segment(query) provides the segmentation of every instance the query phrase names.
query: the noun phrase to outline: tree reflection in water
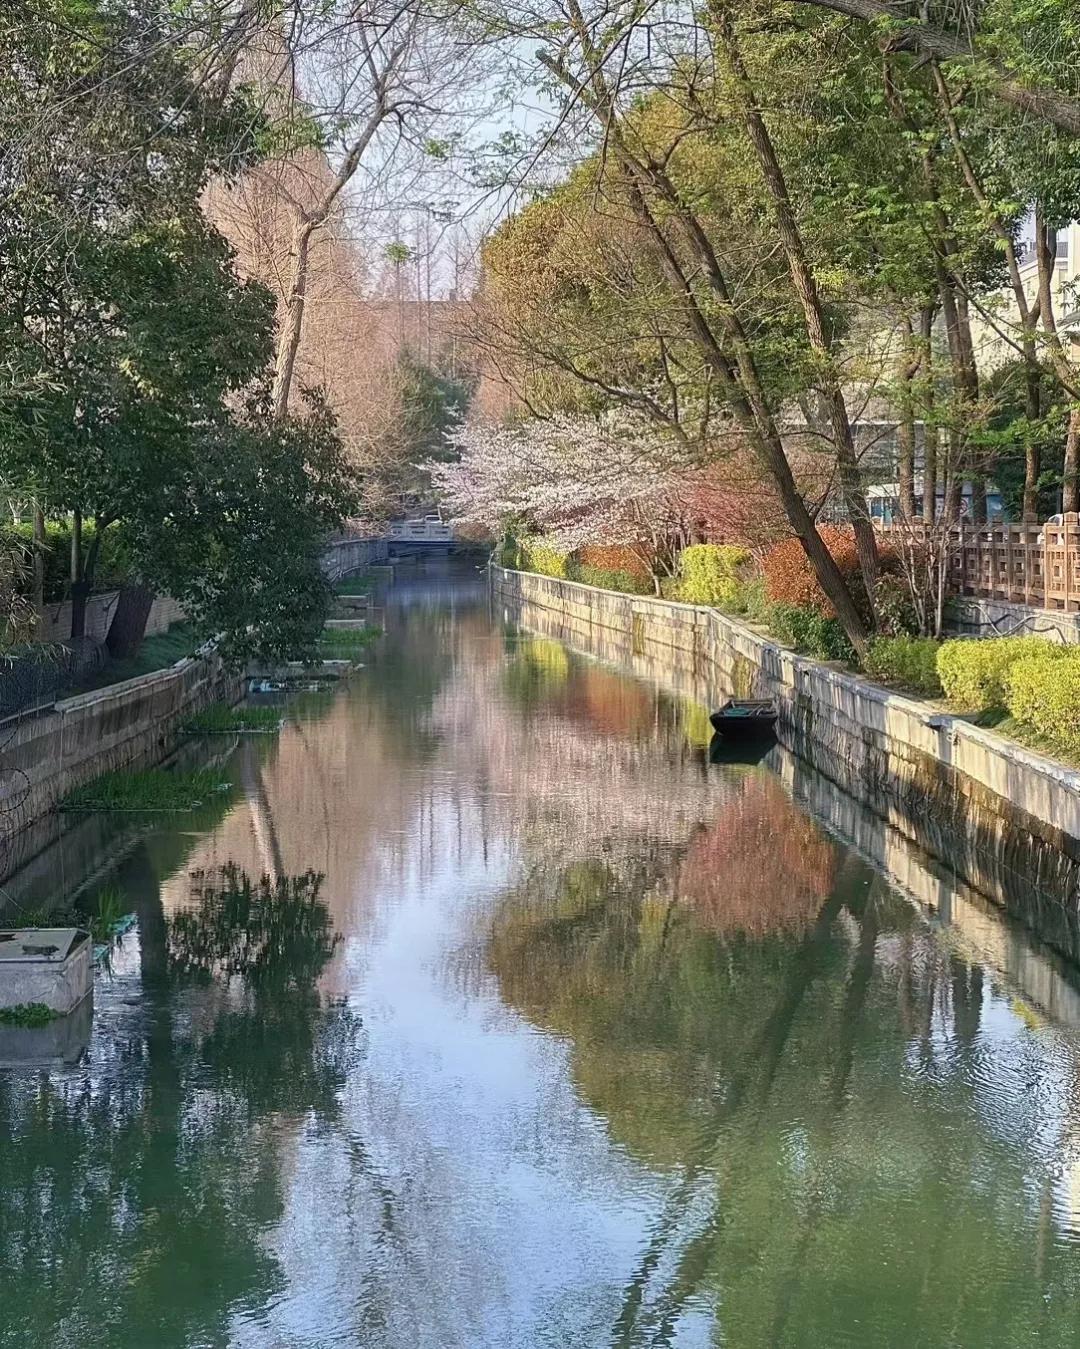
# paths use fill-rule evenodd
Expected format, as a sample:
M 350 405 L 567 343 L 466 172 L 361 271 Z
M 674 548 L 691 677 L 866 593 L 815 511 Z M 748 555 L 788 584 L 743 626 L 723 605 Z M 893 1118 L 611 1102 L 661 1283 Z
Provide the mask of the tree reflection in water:
M 1077 1344 L 1074 1309 L 1080 1283 L 1073 1222 L 1052 1196 L 1068 1119 L 1020 1091 L 1007 1101 L 983 1092 L 986 1080 L 1080 1080 L 1070 1046 L 1031 1040 L 1016 1018 L 990 1017 L 982 971 L 953 955 L 898 894 L 853 856 L 841 853 L 772 783 L 753 778 L 677 858 L 658 845 L 550 867 L 535 858 L 526 883 L 506 899 L 493 921 L 488 956 L 506 1002 L 566 1041 L 578 1093 L 606 1120 L 614 1142 L 671 1181 L 611 1326 L 610 1346 L 674 1346 L 686 1316 L 708 1316 L 716 1344 L 833 1349 L 837 1346 Z
M 358 1019 L 345 1007 L 323 1002 L 316 985 L 336 945 L 316 874 L 255 882 L 234 866 L 212 877 L 196 876 L 191 907 L 164 921 L 165 968 L 146 981 L 136 1008 L 117 1007 L 105 1030 L 99 1027 L 90 1060 L 69 1076 L 11 1077 L 0 1082 L 0 1124 L 7 1144 L 0 1152 L 0 1269 L 4 1281 L 0 1346 L 85 1343 L 137 1349 L 228 1344 L 231 1317 L 244 1308 L 265 1306 L 285 1282 L 263 1236 L 283 1212 L 282 1172 L 309 1122 L 325 1127 L 338 1117 L 340 1089 L 361 1051 Z
M 675 886 L 679 900 L 692 907 L 701 921 L 719 932 L 745 932 L 760 937 L 782 932 L 800 933 L 809 929 L 834 885 L 840 850 L 809 817 L 795 806 L 776 777 L 762 770 L 746 775 L 739 792 L 718 811 L 715 819 L 696 833 L 678 869 Z

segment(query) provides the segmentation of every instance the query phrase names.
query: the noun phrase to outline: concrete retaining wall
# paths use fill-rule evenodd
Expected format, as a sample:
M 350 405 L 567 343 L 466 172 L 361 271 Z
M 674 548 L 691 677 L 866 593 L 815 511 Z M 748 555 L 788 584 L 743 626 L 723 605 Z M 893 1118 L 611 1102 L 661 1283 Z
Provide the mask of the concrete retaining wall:
M 71 622 L 71 602 L 65 601 L 44 606 L 39 612 L 34 637 L 42 642 L 66 641 L 70 636 Z M 88 602 L 86 616 L 86 636 L 104 642 L 120 593 L 115 590 L 92 596 Z M 147 622 L 146 636 L 162 633 L 185 617 L 184 611 L 177 601 L 167 596 L 155 597 Z
M 983 637 L 1025 635 L 1036 635 L 1052 641 L 1070 644 L 1080 643 L 1080 614 L 1049 610 L 1001 600 L 969 597 L 956 597 L 948 601 L 946 617 L 948 631 L 958 635 Z
M 131 764 L 156 761 L 169 749 L 177 724 L 208 703 L 222 699 L 234 701 L 242 690 L 240 677 L 225 670 L 217 656 L 181 660 L 173 667 L 60 701 L 42 713 L 12 718 L 0 724 L 0 804 L 18 802 L 17 818 L 20 828 L 47 812 L 72 788 L 103 772 Z
M 826 775 L 887 817 L 893 810 L 909 824 L 914 820 L 920 840 L 935 853 L 958 837 L 970 855 L 967 878 L 978 885 L 978 867 L 1006 868 L 1074 909 L 1080 901 L 1080 774 L 957 718 L 786 649 L 759 632 L 712 609 L 607 591 L 545 577 L 491 568 L 492 600 L 508 621 L 553 636 L 714 707 L 730 696 L 776 698 L 779 709 L 781 741 Z

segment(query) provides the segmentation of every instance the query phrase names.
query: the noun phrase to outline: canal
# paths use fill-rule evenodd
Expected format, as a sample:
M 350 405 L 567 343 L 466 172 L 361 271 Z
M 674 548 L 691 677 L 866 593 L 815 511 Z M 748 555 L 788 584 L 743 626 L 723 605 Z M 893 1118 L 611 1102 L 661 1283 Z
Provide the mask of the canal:
M 0 1345 L 7 1349 L 329 1349 L 606 1349 L 619 1346 L 856 1348 L 1080 1346 L 1080 978 L 1070 960 L 945 872 L 781 750 L 760 766 L 710 763 L 705 708 L 490 617 L 481 576 L 431 570 L 400 581 L 384 595 L 386 632 L 347 687 L 298 697 L 281 734 L 202 747 L 226 763 L 233 789 L 199 813 L 169 821 L 86 817 L 6 882 L 11 906 L 61 904 L 75 892 L 118 894 L 139 919 L 99 981 L 91 1023 L 73 1030 L 65 1062 L 0 1070 Z

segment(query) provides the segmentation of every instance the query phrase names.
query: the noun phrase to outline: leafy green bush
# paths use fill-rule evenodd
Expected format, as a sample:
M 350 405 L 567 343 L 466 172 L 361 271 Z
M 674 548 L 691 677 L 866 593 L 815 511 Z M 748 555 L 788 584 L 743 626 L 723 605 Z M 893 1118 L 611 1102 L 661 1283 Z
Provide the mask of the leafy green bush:
M 864 662 L 865 671 L 871 678 L 887 683 L 896 683 L 930 696 L 940 695 L 942 688 L 937 666 L 937 658 L 941 643 L 933 638 L 901 635 L 892 637 L 884 637 L 874 640 Z
M 561 579 L 567 579 L 568 555 L 541 538 L 529 538 L 519 541 L 519 567 L 524 570 Z
M 71 529 L 69 524 L 49 521 L 46 525 L 46 542 L 44 550 L 44 593 L 46 602 L 53 603 L 63 600 L 69 594 Z M 118 527 L 110 526 L 102 535 L 93 583 L 96 593 L 118 588 L 128 576 L 128 560 Z M 82 537 L 84 553 L 91 545 L 95 536 L 95 528 L 91 521 L 84 524 Z M 18 536 L 28 542 L 32 541 L 33 532 L 31 524 L 21 524 L 12 528 Z
M 754 622 L 767 624 L 771 606 L 767 596 L 767 589 L 764 577 L 755 577 L 744 584 L 742 593 L 743 611 L 748 619 Z
M 1004 676 L 1005 705 L 1014 719 L 1054 745 L 1071 752 L 1080 751 L 1080 650 L 1074 647 L 1062 647 L 1043 642 L 1046 651 L 1023 656 L 1013 663 Z
M 45 1004 L 38 1002 L 16 1004 L 0 1009 L 0 1023 L 23 1028 L 39 1028 L 47 1025 L 60 1015 Z
M 633 574 L 623 569 L 612 569 L 573 561 L 567 564 L 567 575 L 570 579 L 598 588 L 636 594 L 652 593 L 652 587 L 645 577 Z
M 521 548 L 516 538 L 507 535 L 499 545 L 496 555 L 496 561 L 499 566 L 509 569 L 516 570 L 524 569 Z
M 770 631 L 782 641 L 818 659 L 854 663 L 855 651 L 837 618 L 828 617 L 811 607 L 775 603 L 768 608 L 767 620 Z
M 679 598 L 685 602 L 710 605 L 724 609 L 739 611 L 744 607 L 742 597 L 745 567 L 750 563 L 750 553 L 745 549 L 729 545 L 701 544 L 687 547 L 681 552 L 679 560 Z
M 1006 707 L 1004 682 L 1010 668 L 1018 661 L 1029 656 L 1045 656 L 1049 659 L 1060 658 L 1068 649 L 1035 637 L 960 639 L 943 642 L 938 654 L 937 665 L 942 687 L 949 700 L 964 709 L 973 711 Z

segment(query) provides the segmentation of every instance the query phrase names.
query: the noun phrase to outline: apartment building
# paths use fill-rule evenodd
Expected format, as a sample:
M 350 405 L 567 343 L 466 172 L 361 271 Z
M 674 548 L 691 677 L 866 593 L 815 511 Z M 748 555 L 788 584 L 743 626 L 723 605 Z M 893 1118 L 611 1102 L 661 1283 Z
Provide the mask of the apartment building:
M 988 373 L 1019 357 L 1016 331 L 1019 324 L 1019 313 L 1012 287 L 1006 287 L 992 296 L 981 298 L 972 309 L 972 335 L 978 364 L 981 371 Z M 1051 292 L 1055 319 L 1064 342 L 1080 357 L 1080 223 L 1075 223 L 1057 232 Z M 1022 226 L 1018 242 L 1022 278 L 1029 303 L 1036 303 L 1038 289 L 1038 270 L 1036 260 L 1034 218 L 1030 215 Z

